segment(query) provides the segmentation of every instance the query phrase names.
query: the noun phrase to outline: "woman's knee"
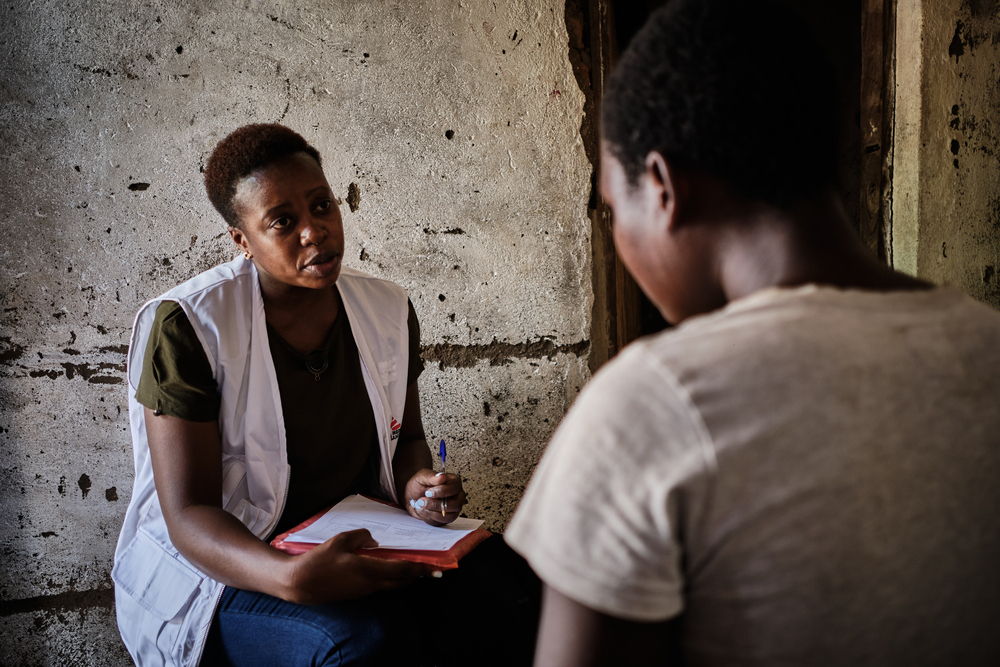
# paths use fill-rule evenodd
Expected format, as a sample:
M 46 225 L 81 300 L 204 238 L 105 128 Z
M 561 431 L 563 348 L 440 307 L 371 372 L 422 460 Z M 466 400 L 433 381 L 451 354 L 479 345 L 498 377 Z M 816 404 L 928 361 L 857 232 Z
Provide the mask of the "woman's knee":
M 330 616 L 320 615 L 323 620 L 315 625 L 314 647 L 310 664 L 326 666 L 347 666 L 374 665 L 382 663 L 388 652 L 390 641 L 385 621 L 376 614 L 370 613 L 353 613 L 345 614 L 341 611 Z
M 230 664 L 238 667 L 281 664 L 339 666 L 371 665 L 381 663 L 386 646 L 391 643 L 382 610 L 364 601 L 351 601 L 333 604 L 312 606 L 292 604 L 260 593 L 233 591 L 232 595 L 224 599 L 213 627 L 206 656 L 216 656 L 218 660 L 209 659 L 205 664 Z

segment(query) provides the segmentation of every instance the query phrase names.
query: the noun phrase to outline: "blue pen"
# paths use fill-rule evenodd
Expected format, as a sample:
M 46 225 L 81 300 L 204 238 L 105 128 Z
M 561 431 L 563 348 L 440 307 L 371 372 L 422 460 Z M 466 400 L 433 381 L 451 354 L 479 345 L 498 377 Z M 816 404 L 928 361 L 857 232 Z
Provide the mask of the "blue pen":
M 444 439 L 441 439 L 439 445 L 439 455 L 442 465 L 442 475 L 446 474 L 446 465 L 447 453 Z M 446 519 L 446 500 L 442 500 L 442 517 Z

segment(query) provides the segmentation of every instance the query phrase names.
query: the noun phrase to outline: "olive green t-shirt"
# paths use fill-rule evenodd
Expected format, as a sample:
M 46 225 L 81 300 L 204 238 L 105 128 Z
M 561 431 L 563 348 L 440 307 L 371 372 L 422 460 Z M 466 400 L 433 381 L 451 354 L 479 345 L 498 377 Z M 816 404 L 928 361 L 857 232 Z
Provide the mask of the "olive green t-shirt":
M 317 374 L 307 367 L 308 360 L 314 369 L 322 368 L 321 354 L 309 360 L 284 340 L 269 324 L 267 330 L 282 406 L 291 476 L 285 508 L 274 534 L 280 533 L 352 493 L 378 494 L 379 449 L 374 415 L 362 375 L 360 360 L 348 316 L 342 307 L 320 351 L 326 353 L 326 368 Z M 183 310 L 176 302 L 166 301 L 158 305 L 147 345 L 136 400 L 154 411 L 193 421 L 218 420 L 220 396 L 207 356 Z M 420 328 L 412 304 L 408 306 L 409 351 L 408 384 L 412 384 L 424 368 L 419 349 Z

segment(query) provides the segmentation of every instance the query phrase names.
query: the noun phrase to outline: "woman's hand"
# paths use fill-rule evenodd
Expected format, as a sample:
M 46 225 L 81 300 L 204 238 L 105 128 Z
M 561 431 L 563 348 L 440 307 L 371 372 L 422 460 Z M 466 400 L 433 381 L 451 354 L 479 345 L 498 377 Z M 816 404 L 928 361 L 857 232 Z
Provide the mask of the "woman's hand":
M 360 529 L 338 534 L 305 553 L 288 558 L 284 575 L 285 589 L 281 597 L 288 601 L 299 604 L 313 604 L 364 597 L 368 594 L 401 586 L 419 577 L 431 574 L 436 569 L 429 565 L 405 561 L 387 560 L 364 556 L 361 549 L 378 546 L 368 530 Z
M 395 491 L 404 509 L 411 515 L 431 525 L 442 526 L 453 522 L 459 515 L 467 500 L 460 477 L 454 474 L 436 473 L 431 469 L 432 459 L 426 441 L 420 413 L 418 385 L 414 382 L 408 386 L 401 434 L 393 458 L 393 469 L 396 487 Z
M 458 517 L 463 507 L 467 502 L 467 496 L 463 488 L 461 478 L 451 473 L 436 473 L 428 468 L 422 468 L 412 475 L 405 486 L 403 505 L 409 514 L 432 525 L 441 526 L 451 523 Z

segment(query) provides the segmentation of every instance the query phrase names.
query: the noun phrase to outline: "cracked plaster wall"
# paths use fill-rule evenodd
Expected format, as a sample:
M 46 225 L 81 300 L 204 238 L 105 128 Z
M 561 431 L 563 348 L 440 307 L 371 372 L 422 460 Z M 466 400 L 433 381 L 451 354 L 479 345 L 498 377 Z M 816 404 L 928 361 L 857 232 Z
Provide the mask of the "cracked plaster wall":
M 956 286 L 972 296 L 1000 308 L 1000 127 L 1000 2 L 993 0 L 899 0 L 897 5 L 896 100 L 893 170 L 892 259 L 895 266 L 934 282 Z
M 398 282 L 409 290 L 421 320 L 426 370 L 420 381 L 428 436 L 448 438 L 454 468 L 463 472 L 474 500 L 467 511 L 502 529 L 553 427 L 586 379 L 591 310 L 590 223 L 586 215 L 591 169 L 580 139 L 583 99 L 569 64 L 562 0 L 438 0 L 351 2 L 109 2 L 9 0 L 0 7 L 4 72 L 0 90 L 0 171 L 6 214 L 0 224 L 0 461 L 2 661 L 20 664 L 126 664 L 112 618 L 109 572 L 114 544 L 131 489 L 132 466 L 122 371 L 133 315 L 142 301 L 233 255 L 224 228 L 202 191 L 199 168 L 217 139 L 246 122 L 281 121 L 301 132 L 321 150 L 331 184 L 344 200 L 348 264 Z

